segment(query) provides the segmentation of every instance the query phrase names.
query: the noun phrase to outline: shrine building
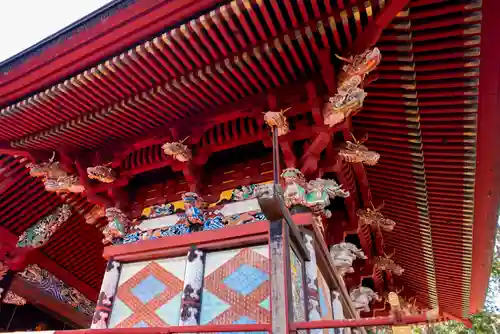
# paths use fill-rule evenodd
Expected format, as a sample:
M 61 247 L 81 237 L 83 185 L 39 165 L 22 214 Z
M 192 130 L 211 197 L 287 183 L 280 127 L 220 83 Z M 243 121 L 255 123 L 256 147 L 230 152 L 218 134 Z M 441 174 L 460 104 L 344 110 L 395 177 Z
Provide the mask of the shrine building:
M 8 332 L 33 329 L 41 317 L 48 333 L 140 333 L 329 333 L 412 332 L 412 326 L 454 319 L 470 326 L 469 317 L 483 310 L 491 268 L 500 199 L 500 156 L 494 153 L 500 143 L 500 50 L 498 46 L 500 2 L 493 0 L 116 0 L 15 56 L 0 63 L 0 310 L 0 327 Z M 25 324 L 14 315 L 29 309 Z

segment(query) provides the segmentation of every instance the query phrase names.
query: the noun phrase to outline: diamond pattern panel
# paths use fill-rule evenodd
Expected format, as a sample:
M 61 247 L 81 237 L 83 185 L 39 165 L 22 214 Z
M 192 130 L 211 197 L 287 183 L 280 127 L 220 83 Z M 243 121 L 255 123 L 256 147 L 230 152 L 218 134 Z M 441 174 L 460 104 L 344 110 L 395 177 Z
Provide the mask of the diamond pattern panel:
M 268 265 L 269 267 L 268 245 L 251 247 L 210 253 L 206 257 L 204 288 L 202 300 L 201 324 L 231 324 L 246 321 L 240 323 L 270 323 L 269 297 L 270 293 Z
M 234 272 L 224 280 L 224 284 L 230 288 L 241 294 L 246 296 L 253 292 L 256 289 L 263 283 L 269 279 L 269 275 L 261 270 L 247 264 L 243 264 Z
M 123 267 L 116 296 L 119 303 L 113 307 L 110 324 L 110 328 L 157 327 L 178 325 L 183 285 L 183 279 L 178 276 L 185 271 L 186 257 L 126 264 Z

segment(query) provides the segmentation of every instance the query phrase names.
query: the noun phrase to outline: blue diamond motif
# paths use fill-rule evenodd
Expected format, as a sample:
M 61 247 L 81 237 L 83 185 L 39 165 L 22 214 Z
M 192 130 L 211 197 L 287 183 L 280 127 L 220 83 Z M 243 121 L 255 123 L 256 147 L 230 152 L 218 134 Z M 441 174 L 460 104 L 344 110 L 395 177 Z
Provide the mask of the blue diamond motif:
M 231 307 L 224 301 L 220 299 L 215 295 L 209 291 L 203 288 L 202 297 L 202 305 L 201 312 L 200 325 L 204 325 L 207 324 L 221 314 Z
M 232 274 L 225 278 L 223 282 L 227 286 L 231 289 L 245 296 L 250 294 L 256 289 L 263 283 L 269 279 L 269 275 L 261 270 L 247 264 L 243 264 L 238 268 Z
M 136 328 L 144 328 L 149 327 L 148 324 L 143 321 L 141 321 L 137 323 L 133 326 L 131 327 Z
M 153 299 L 159 294 L 165 291 L 166 286 L 152 275 L 150 275 L 145 279 L 143 280 L 131 290 L 134 295 L 144 304 L 146 304 Z

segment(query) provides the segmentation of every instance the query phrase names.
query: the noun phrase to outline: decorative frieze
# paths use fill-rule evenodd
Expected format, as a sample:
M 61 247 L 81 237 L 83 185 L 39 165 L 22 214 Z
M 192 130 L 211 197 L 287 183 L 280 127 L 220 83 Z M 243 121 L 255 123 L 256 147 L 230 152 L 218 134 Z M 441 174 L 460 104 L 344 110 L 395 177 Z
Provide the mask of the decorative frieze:
M 19 276 L 25 279 L 29 282 L 35 285 L 44 292 L 52 296 L 56 299 L 69 305 L 81 312 L 88 315 L 92 315 L 94 311 L 95 305 L 79 291 L 74 288 L 69 286 L 46 270 L 39 267 L 35 264 L 28 265 L 24 271 L 18 273 Z
M 50 215 L 45 217 L 26 230 L 19 238 L 17 245 L 17 247 L 30 247 L 37 248 L 43 246 L 63 223 L 72 215 L 70 205 L 65 204 L 55 209 Z

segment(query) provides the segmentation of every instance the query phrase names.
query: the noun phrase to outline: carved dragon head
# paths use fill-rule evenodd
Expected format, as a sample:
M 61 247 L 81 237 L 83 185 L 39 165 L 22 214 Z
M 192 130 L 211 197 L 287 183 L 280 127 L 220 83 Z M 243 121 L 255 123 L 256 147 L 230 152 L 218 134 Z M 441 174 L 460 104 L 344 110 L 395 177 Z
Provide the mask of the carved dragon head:
M 363 145 L 361 141 L 357 141 L 353 136 L 354 142 L 346 141 L 345 147 L 339 150 L 339 156 L 345 161 L 349 163 L 362 163 L 371 166 L 376 165 L 380 157 L 380 154 L 374 151 L 370 151 L 367 147 Z
M 181 162 L 186 162 L 191 160 L 192 158 L 192 152 L 190 148 L 186 145 L 185 146 L 184 142 L 187 138 L 182 141 L 174 142 L 168 142 L 163 145 L 162 148 L 165 154 L 171 156 L 175 159 Z
M 116 179 L 116 174 L 113 169 L 102 165 L 100 165 L 93 167 L 89 167 L 87 168 L 87 172 L 89 179 L 94 179 L 104 183 L 111 183 L 115 181 Z
M 287 108 L 289 109 L 282 110 L 278 112 L 273 111 L 269 111 L 265 113 L 264 114 L 264 120 L 267 125 L 271 128 L 276 128 L 278 132 L 278 136 L 281 136 L 286 134 L 289 132 L 289 128 L 286 116 L 283 114 L 291 108 Z

